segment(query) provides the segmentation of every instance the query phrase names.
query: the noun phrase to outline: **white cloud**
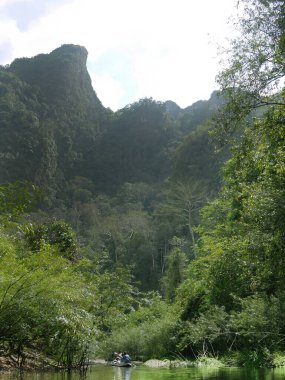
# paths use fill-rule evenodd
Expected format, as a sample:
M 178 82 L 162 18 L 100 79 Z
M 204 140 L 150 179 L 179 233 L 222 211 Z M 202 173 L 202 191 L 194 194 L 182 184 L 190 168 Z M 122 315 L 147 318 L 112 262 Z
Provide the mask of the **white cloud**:
M 124 95 L 124 89 L 121 83 L 117 81 L 108 74 L 104 74 L 99 76 L 95 74 L 91 74 L 91 79 L 98 96 L 104 106 L 115 110 L 121 107 L 121 100 Z
M 236 0 L 207 0 L 201 1 L 177 0 L 61 0 L 59 3 L 55 2 L 30 24 L 28 30 L 20 31 L 14 19 L 0 18 L 0 44 L 11 48 L 4 54 L 0 54 L 0 63 L 5 64 L 17 57 L 26 56 L 33 56 L 40 53 L 46 53 L 65 43 L 73 43 L 85 46 L 89 52 L 88 65 L 93 68 L 90 73 L 97 93 L 104 105 L 115 109 L 147 95 L 159 100 L 171 99 L 184 107 L 199 99 L 208 97 L 214 88 L 214 77 L 218 68 L 214 58 L 215 52 L 215 44 L 209 45 L 209 39 L 219 41 L 223 36 L 228 34 L 226 22 Z M 132 71 L 129 80 L 135 81 L 131 87 L 123 76 L 118 76 L 109 66 L 97 73 L 93 69 L 100 58 L 109 51 L 121 51 L 128 55 L 132 62 Z M 33 0 L 8 0 L 17 2 L 20 8 Z M 7 0 L 0 0 L 0 9 L 4 11 Z

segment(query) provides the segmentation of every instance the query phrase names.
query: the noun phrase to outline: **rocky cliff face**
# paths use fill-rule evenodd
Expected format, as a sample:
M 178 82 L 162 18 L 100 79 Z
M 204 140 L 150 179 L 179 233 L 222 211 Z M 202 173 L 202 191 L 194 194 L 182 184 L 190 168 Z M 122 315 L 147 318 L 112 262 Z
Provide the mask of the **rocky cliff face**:
M 56 183 L 58 178 L 65 179 L 83 170 L 87 159 L 87 155 L 93 148 L 98 132 L 103 130 L 108 122 L 108 116 L 92 87 L 91 80 L 86 67 L 87 55 L 87 50 L 83 47 L 75 45 L 64 45 L 48 54 L 41 54 L 31 58 L 24 58 L 16 59 L 9 67 L 0 69 L 0 109 L 1 121 L 0 130 L 2 137 L 0 144 L 0 152 L 3 158 L 0 164 L 0 180 L 5 182 L 20 179 L 27 179 L 41 183 L 46 182 Z
M 201 101 L 183 110 L 175 103 L 171 101 L 163 103 L 147 99 L 143 99 L 118 111 L 114 114 L 103 107 L 92 87 L 91 80 L 86 67 L 88 51 L 83 47 L 69 44 L 60 47 L 47 54 L 41 54 L 31 58 L 18 58 L 7 67 L 0 67 L 0 182 L 9 182 L 21 179 L 27 179 L 38 184 L 49 192 L 58 195 L 73 178 L 80 176 L 92 181 L 100 191 L 114 193 L 126 182 L 145 182 L 150 184 L 163 182 L 170 172 L 170 154 L 188 133 L 196 130 L 211 115 L 212 107 L 217 103 L 213 95 L 209 101 Z M 187 154 L 182 151 L 186 167 L 189 161 Z M 186 145 L 185 152 L 189 150 Z
M 83 112 L 85 108 L 94 107 L 98 110 L 102 110 L 103 108 L 92 87 L 90 78 L 86 66 L 88 52 L 84 47 L 76 45 L 68 45 L 64 45 L 54 50 L 49 54 L 41 54 L 31 58 L 20 58 L 15 60 L 9 67 L 9 71 L 13 73 L 19 78 L 37 89 L 40 95 L 47 104 L 66 104 L 77 109 L 80 105 Z

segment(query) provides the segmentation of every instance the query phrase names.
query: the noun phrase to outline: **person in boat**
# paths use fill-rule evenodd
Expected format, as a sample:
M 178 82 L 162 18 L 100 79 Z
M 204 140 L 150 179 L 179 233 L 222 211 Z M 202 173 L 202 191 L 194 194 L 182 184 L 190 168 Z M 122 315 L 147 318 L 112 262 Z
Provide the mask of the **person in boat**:
M 120 363 L 122 358 L 122 353 L 120 353 L 114 352 L 114 353 L 116 356 L 114 360 L 112 361 L 115 362 Z
M 121 362 L 124 363 L 131 363 L 131 359 L 129 355 L 125 352 L 122 353 Z

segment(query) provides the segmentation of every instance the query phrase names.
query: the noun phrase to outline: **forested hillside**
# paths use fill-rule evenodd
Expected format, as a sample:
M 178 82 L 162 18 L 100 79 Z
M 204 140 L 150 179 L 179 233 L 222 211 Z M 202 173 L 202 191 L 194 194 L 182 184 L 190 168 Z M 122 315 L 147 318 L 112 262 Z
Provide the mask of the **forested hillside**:
M 86 67 L 87 50 L 80 46 L 64 45 L 50 53 L 30 58 L 20 58 L 0 69 L 0 202 L 1 221 L 0 240 L 0 290 L 1 352 L 21 365 L 35 352 L 41 352 L 45 361 L 66 367 L 82 366 L 87 358 L 102 355 L 107 358 L 115 351 L 128 350 L 133 356 L 154 357 L 178 356 L 194 358 L 206 356 L 223 357 L 223 363 L 234 365 L 284 365 L 285 336 L 284 313 L 285 304 L 284 257 L 284 175 L 285 171 L 284 132 L 284 89 L 278 80 L 284 77 L 284 1 L 243 0 L 244 15 L 239 21 L 241 32 L 239 39 L 232 40 L 227 66 L 219 75 L 220 93 L 214 92 L 209 100 L 200 100 L 183 110 L 171 100 L 164 103 L 148 98 L 141 99 L 116 112 L 104 108 L 93 89 Z
M 172 102 L 175 112 L 170 111 L 170 102 L 163 103 L 148 99 L 142 99 L 114 113 L 102 106 L 93 89 L 86 67 L 87 51 L 82 46 L 64 45 L 49 54 L 17 59 L 8 66 L 1 69 L 1 132 L 1 180 L 3 184 L 19 181 L 29 181 L 39 188 L 42 195 L 38 205 L 42 211 L 39 217 L 35 212 L 30 217 L 34 220 L 48 223 L 51 218 L 65 220 L 74 228 L 78 240 L 91 258 L 94 251 L 106 254 L 113 266 L 117 263 L 133 266 L 133 271 L 141 289 L 158 289 L 166 258 L 171 248 L 170 240 L 175 236 L 193 243 L 193 229 L 186 220 L 192 214 L 191 205 L 187 214 L 175 223 L 171 222 L 172 214 L 165 210 L 171 206 L 178 215 L 189 200 L 196 196 L 195 191 L 199 193 L 199 209 L 211 192 L 217 188 L 219 159 L 213 155 L 213 149 L 208 142 L 206 121 L 219 102 L 215 93 L 209 101 L 198 102 L 184 111 Z M 197 219 L 197 210 L 192 217 Z
M 196 233 L 193 228 L 199 221 L 198 209 L 217 191 L 219 180 L 219 166 L 222 158 L 214 155 L 214 148 L 209 144 L 207 120 L 217 107 L 219 97 L 214 93 L 209 101 L 198 102 L 184 111 L 172 102 L 161 103 L 150 99 L 142 99 L 116 112 L 104 108 L 93 89 L 86 67 L 87 52 L 85 48 L 73 45 L 65 45 L 48 54 L 42 54 L 32 58 L 20 58 L 0 70 L 1 82 L 0 122 L 1 134 L 1 160 L 2 264 L 2 282 L 0 316 L 4 328 L 2 349 L 8 355 L 18 353 L 18 365 L 25 361 L 25 350 L 45 348 L 43 354 L 66 366 L 81 365 L 95 339 L 102 339 L 101 334 L 110 332 L 117 319 L 126 318 L 130 310 L 153 299 L 161 303 L 155 294 L 143 295 L 141 291 L 160 291 L 169 300 L 173 299 L 175 289 L 183 279 L 183 271 L 188 261 L 196 257 L 195 248 Z M 41 302 L 36 294 L 43 293 L 46 281 L 53 283 L 53 290 L 45 291 Z M 113 295 L 118 289 L 121 294 L 119 305 Z M 78 306 L 71 311 L 68 299 L 72 299 Z M 97 326 L 95 336 L 90 329 L 90 323 Z M 176 273 L 176 262 L 181 270 Z M 52 335 L 57 331 L 56 341 Z M 7 326 L 7 318 L 12 320 Z

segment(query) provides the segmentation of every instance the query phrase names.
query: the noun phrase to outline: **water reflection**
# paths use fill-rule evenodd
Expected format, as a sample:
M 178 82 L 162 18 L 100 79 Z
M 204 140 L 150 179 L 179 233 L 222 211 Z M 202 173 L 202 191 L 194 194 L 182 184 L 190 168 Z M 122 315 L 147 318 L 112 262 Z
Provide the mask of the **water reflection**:
M 113 367 L 114 373 L 114 375 L 113 380 L 130 380 L 131 378 L 131 374 L 132 368 L 120 367 Z
M 273 370 L 269 369 L 238 368 L 213 368 L 209 367 L 195 368 L 152 368 L 148 368 L 141 366 L 143 367 L 125 368 L 112 367 L 114 377 L 106 377 L 106 380 L 162 380 L 202 380 L 285 380 L 285 369 L 283 368 Z M 105 377 L 89 377 L 87 380 L 105 380 Z
M 65 372 L 57 373 L 48 372 L 42 373 L 7 374 L 0 376 L 0 380 L 285 380 L 285 369 L 283 368 L 273 370 L 267 369 L 226 368 L 211 368 L 207 367 L 193 368 L 149 368 L 141 366 L 131 368 L 115 367 L 102 365 L 91 367 L 83 378 L 77 371 L 70 374 Z

